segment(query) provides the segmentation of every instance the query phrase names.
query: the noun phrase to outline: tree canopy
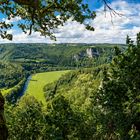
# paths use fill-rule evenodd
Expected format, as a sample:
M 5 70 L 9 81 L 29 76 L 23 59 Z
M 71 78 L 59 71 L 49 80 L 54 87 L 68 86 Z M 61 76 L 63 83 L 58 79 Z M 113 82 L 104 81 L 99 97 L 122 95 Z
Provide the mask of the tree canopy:
M 46 36 L 50 36 L 51 39 L 55 39 L 55 36 L 53 35 L 54 29 L 58 28 L 58 26 L 63 25 L 70 18 L 82 24 L 86 24 L 86 29 L 90 30 L 94 30 L 94 28 L 84 22 L 88 19 L 94 19 L 95 17 L 95 12 L 94 12 L 89 9 L 88 4 L 84 4 L 82 0 L 0 0 L 0 12 L 5 16 L 7 20 L 9 20 L 16 17 L 20 20 L 17 24 L 18 28 L 20 28 L 24 33 L 28 33 L 29 35 L 33 32 L 32 31 L 36 32 L 40 32 L 41 35 Z M 10 40 L 12 40 L 12 35 L 7 33 L 7 30 L 12 28 L 15 25 L 10 22 L 2 21 L 0 23 L 0 35 L 2 38 L 6 38 Z
M 71 18 L 76 21 L 82 24 L 84 24 L 86 29 L 89 30 L 94 31 L 94 27 L 90 26 L 91 25 L 86 22 L 88 19 L 94 19 L 96 15 L 96 12 L 91 10 L 89 7 L 88 3 L 86 3 L 82 0 L 0 0 L 0 13 L 6 20 L 2 20 L 0 22 L 0 37 L 2 38 L 6 38 L 10 40 L 12 40 L 12 35 L 7 32 L 8 30 L 15 26 L 18 26 L 23 32 L 29 34 L 30 36 L 34 30 L 34 32 L 38 32 L 43 36 L 48 36 L 52 39 L 54 40 L 56 39 L 54 35 L 54 30 L 60 26 L 60 25 L 63 26 L 66 21 Z M 105 7 L 104 8 L 105 12 L 108 9 L 110 11 L 114 14 L 118 14 L 110 7 L 108 0 L 101 0 Z M 13 18 L 17 18 L 18 19 L 18 23 L 16 25 L 9 21 Z M 5 21 L 9 20 L 8 22 Z

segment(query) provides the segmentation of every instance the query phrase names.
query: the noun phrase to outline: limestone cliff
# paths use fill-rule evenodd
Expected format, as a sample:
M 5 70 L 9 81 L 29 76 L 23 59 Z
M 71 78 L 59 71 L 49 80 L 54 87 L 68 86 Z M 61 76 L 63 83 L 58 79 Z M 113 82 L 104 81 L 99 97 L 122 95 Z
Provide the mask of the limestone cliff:
M 97 57 L 99 56 L 99 53 L 97 49 L 95 48 L 88 48 L 87 50 L 86 48 L 86 53 L 89 58 L 93 58 L 94 56 Z
M 84 58 L 90 58 L 99 57 L 100 54 L 99 53 L 98 49 L 94 48 L 87 48 L 87 49 L 78 53 L 73 56 L 73 59 L 77 60 L 76 61 L 80 60 Z

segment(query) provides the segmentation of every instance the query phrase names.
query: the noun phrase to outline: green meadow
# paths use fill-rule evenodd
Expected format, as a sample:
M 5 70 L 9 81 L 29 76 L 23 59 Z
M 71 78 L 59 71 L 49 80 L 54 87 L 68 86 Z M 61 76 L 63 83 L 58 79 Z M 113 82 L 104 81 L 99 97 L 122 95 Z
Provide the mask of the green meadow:
M 32 77 L 29 83 L 28 87 L 26 91 L 26 94 L 34 96 L 37 100 L 42 102 L 44 104 L 46 103 L 43 89 L 45 85 L 53 82 L 59 79 L 62 75 L 67 73 L 68 72 L 70 71 L 68 70 L 64 70 L 66 71 L 57 71 L 51 72 L 39 73 L 32 75 Z

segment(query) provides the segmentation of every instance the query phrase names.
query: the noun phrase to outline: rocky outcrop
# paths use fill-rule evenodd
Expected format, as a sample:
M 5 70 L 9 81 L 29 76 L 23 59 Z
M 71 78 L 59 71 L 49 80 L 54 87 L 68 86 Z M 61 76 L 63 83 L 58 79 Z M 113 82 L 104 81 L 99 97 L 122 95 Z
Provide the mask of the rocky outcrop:
M 99 51 L 95 48 L 90 48 L 86 49 L 87 56 L 90 58 L 97 57 L 99 56 Z
M 8 131 L 6 125 L 4 114 L 4 99 L 1 93 L 0 94 L 0 140 L 7 140 L 8 135 Z
M 75 61 L 78 61 L 86 57 L 89 58 L 99 57 L 100 54 L 99 53 L 98 49 L 94 48 L 88 48 L 84 51 L 82 51 L 74 55 L 73 58 Z

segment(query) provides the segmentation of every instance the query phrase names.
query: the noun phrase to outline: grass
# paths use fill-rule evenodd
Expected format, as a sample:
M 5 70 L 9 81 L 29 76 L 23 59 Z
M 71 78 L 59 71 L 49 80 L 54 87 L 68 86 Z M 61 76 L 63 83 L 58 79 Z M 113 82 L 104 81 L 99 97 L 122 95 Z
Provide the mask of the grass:
M 70 71 L 68 70 L 64 70 L 66 71 L 58 71 L 50 72 L 40 73 L 33 75 L 31 81 L 29 83 L 28 87 L 26 91 L 26 95 L 27 94 L 34 96 L 37 100 L 43 102 L 41 103 L 46 104 L 46 102 L 44 94 L 43 89 L 46 84 L 51 83 L 57 80 L 64 74 Z
M 6 96 L 9 92 L 13 90 L 15 88 L 11 88 L 7 89 L 1 89 L 1 92 L 3 96 Z

